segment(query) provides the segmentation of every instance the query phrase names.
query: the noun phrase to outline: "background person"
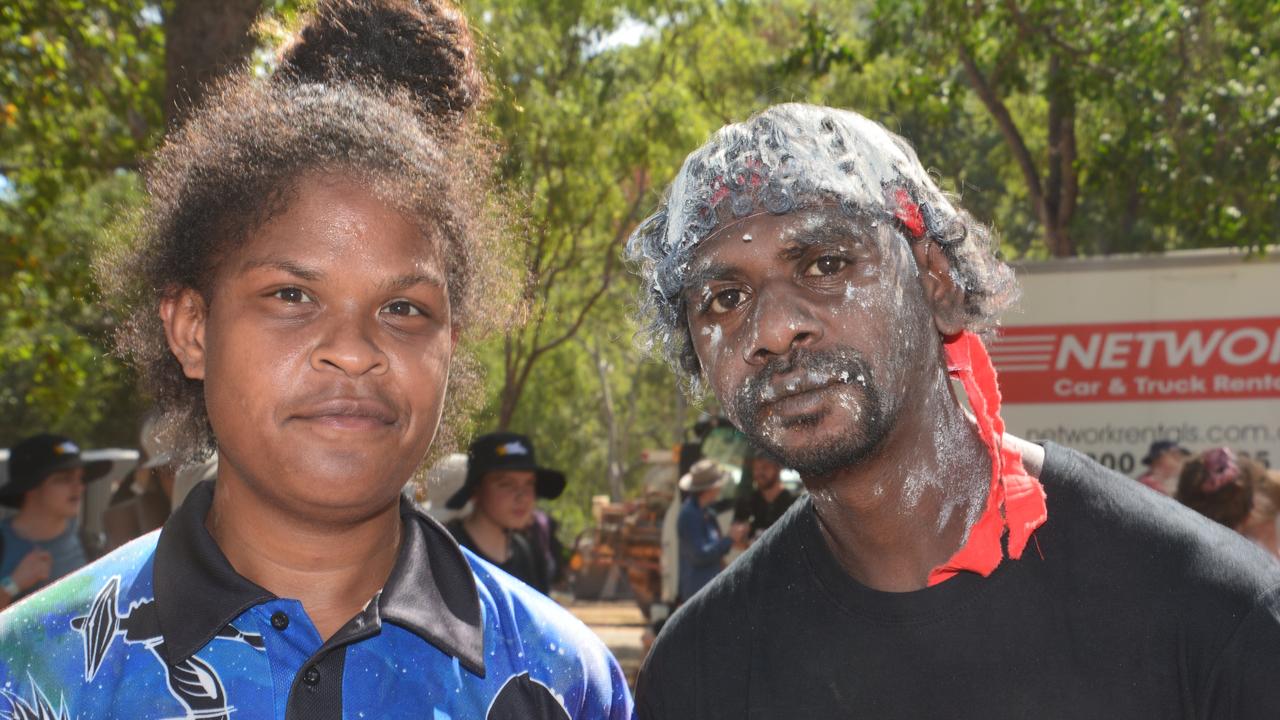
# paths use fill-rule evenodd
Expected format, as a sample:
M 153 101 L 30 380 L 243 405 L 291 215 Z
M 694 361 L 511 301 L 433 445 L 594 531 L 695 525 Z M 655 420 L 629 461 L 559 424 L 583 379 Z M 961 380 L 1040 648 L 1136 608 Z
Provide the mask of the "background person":
M 742 494 L 735 503 L 734 521 L 747 523 L 749 527 L 747 540 L 753 540 L 758 537 L 781 517 L 796 499 L 796 495 L 784 486 L 781 481 L 782 466 L 759 451 L 752 448 L 745 462 L 747 478 L 753 486 L 750 492 Z
M 447 526 L 461 545 L 545 594 L 550 590 L 549 568 L 541 550 L 532 545 L 522 531 L 533 522 L 536 498 L 555 499 L 563 492 L 567 480 L 561 471 L 540 467 L 536 462 L 533 444 L 527 436 L 504 431 L 480 436 L 470 445 L 466 482 L 447 502 L 447 508 L 461 509 L 471 500 L 472 511 L 463 518 L 451 521 Z
M 109 552 L 133 539 L 162 526 L 170 513 L 177 469 L 171 451 L 163 441 L 157 416 L 151 413 L 144 422 L 140 434 L 140 445 L 145 459 L 134 473 L 121 482 L 103 515 L 103 528 L 106 535 L 105 551 Z
M 1274 557 L 1280 559 L 1280 472 L 1268 470 L 1263 473 L 1260 483 L 1254 488 L 1253 507 L 1249 515 L 1239 529 L 1241 533 Z
M 5 606 L 86 565 L 86 554 L 79 536 L 79 519 L 85 484 L 102 478 L 111 468 L 111 461 L 83 462 L 79 447 L 68 437 L 52 434 L 40 434 L 22 440 L 11 449 L 9 482 L 0 491 L 0 503 L 18 510 L 16 514 L 0 521 L 0 607 Z
M 732 477 L 722 466 L 710 459 L 703 459 L 696 462 L 679 481 L 679 489 L 687 494 L 678 516 L 679 552 L 680 563 L 678 603 L 686 602 L 714 578 L 724 568 L 724 557 L 736 542 L 740 542 L 745 538 L 747 527 L 744 523 L 734 522 L 727 536 L 722 533 L 715 514 L 709 507 L 720 497 L 723 487 Z
M 1149 468 L 1138 477 L 1138 481 L 1155 490 L 1169 496 L 1173 496 L 1177 492 L 1179 475 L 1185 462 L 1194 454 L 1173 440 L 1158 440 L 1151 444 L 1147 453 L 1140 461 Z
M 1248 458 L 1240 456 L 1226 446 L 1209 449 L 1190 459 L 1183 465 L 1178 480 L 1175 499 L 1206 517 L 1239 532 L 1246 523 L 1254 506 L 1255 494 L 1266 479 L 1265 468 Z

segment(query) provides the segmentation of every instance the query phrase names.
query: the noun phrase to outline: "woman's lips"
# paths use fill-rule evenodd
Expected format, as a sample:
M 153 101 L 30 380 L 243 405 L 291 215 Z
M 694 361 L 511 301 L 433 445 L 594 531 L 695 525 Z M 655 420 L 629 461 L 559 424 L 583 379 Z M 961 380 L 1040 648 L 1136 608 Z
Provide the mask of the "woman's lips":
M 293 418 L 318 426 L 345 431 L 368 431 L 383 430 L 396 424 L 397 416 L 389 405 L 375 399 L 363 398 L 337 398 L 310 404 L 301 408 L 293 414 Z

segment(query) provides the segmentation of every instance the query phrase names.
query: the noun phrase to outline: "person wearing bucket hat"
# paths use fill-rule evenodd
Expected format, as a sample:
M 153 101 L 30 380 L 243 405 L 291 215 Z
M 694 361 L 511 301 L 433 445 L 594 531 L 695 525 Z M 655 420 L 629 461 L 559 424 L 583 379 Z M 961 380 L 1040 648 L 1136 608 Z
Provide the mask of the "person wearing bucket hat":
M 450 522 L 447 526 L 459 543 L 521 580 L 545 593 L 549 591 L 550 571 L 544 552 L 533 546 L 521 531 L 530 525 L 534 518 L 536 498 L 555 499 L 563 492 L 566 482 L 564 473 L 537 465 L 532 441 L 527 436 L 510 432 L 495 432 L 475 438 L 469 449 L 465 483 L 447 500 L 446 507 L 457 510 L 472 502 L 472 512 Z
M 718 499 L 723 487 L 731 478 L 730 473 L 713 460 L 703 459 L 696 462 L 679 481 L 679 489 L 687 495 L 678 515 L 679 565 L 678 604 L 686 601 L 712 580 L 723 568 L 723 559 L 735 543 L 743 541 L 747 527 L 744 523 L 733 523 L 728 536 L 722 535 L 716 516 L 709 506 Z
M 0 522 L 0 608 L 85 565 L 86 555 L 78 535 L 78 518 L 83 497 L 84 484 L 102 478 L 111 468 L 111 461 L 84 462 L 77 444 L 65 436 L 45 433 L 26 438 L 11 448 L 9 481 L 0 491 L 0 503 L 18 510 L 17 514 Z

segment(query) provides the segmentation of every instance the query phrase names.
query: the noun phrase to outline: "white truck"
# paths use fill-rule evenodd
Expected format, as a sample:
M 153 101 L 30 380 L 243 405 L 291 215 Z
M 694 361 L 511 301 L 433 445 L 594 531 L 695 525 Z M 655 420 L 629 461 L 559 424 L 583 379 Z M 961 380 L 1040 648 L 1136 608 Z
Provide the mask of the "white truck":
M 1128 475 L 1138 474 L 1149 443 L 1164 438 L 1195 450 L 1226 445 L 1267 465 L 1280 465 L 1280 256 L 1274 252 L 1261 257 L 1230 250 L 1194 250 L 1154 256 L 1116 256 L 1027 263 L 1015 266 L 1024 294 L 1018 310 L 1010 313 L 990 352 L 999 374 L 1008 431 L 1031 440 L 1051 440 L 1086 452 L 1105 465 Z

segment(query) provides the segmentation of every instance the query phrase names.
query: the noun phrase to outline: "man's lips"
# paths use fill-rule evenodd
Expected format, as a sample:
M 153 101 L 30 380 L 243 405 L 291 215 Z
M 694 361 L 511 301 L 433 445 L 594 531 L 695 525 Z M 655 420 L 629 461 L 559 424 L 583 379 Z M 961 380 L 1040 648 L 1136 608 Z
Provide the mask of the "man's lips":
M 769 405 L 778 403 L 810 393 L 821 391 L 836 385 L 850 384 L 847 371 L 835 376 L 825 373 L 807 372 L 802 375 L 777 379 L 764 386 L 760 394 L 762 404 Z
M 293 418 L 339 429 L 381 429 L 395 424 L 399 418 L 390 406 L 376 399 L 364 398 L 337 398 L 309 404 L 292 413 Z

